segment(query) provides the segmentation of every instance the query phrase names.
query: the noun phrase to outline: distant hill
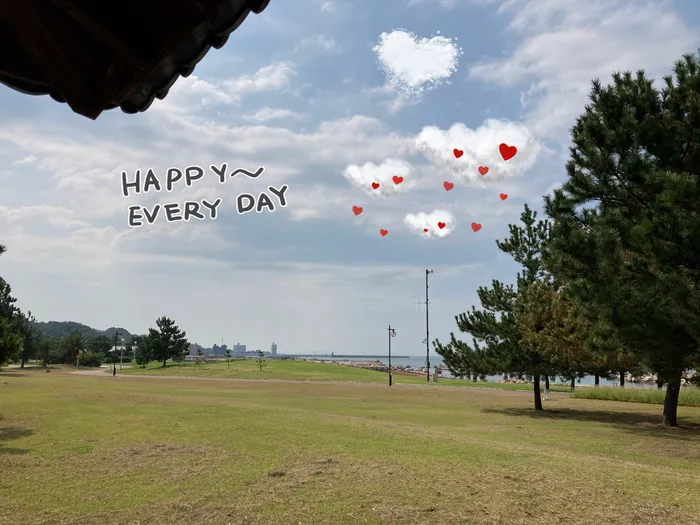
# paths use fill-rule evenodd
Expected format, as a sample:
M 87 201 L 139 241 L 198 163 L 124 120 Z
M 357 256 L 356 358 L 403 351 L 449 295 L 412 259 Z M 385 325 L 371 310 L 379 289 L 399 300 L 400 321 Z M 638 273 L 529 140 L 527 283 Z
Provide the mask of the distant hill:
M 130 342 L 133 336 L 130 332 L 123 328 L 111 327 L 105 330 L 98 330 L 83 324 L 77 322 L 67 321 L 51 321 L 47 322 L 35 322 L 34 326 L 41 331 L 44 336 L 54 338 L 62 338 L 69 335 L 76 330 L 88 338 L 93 338 L 102 335 L 104 335 L 113 340 L 116 330 L 119 330 L 122 337 L 125 343 Z

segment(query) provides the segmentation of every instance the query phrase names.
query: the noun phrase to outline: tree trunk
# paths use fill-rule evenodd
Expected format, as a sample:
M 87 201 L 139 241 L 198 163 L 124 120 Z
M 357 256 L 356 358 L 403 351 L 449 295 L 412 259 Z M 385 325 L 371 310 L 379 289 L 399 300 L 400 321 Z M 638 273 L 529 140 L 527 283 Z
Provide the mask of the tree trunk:
M 540 388 L 540 376 L 535 374 L 534 378 L 534 400 L 535 410 L 539 411 L 543 410 L 542 403 Z
M 664 382 L 662 378 L 660 377 L 658 377 L 657 382 L 657 389 L 662 389 L 663 387 Z
M 166 367 L 167 362 L 167 358 L 166 357 L 163 361 L 163 367 Z
M 549 376 L 545 376 L 545 387 L 548 391 L 550 388 L 550 381 Z
M 624 388 L 625 384 L 625 371 L 620 371 L 620 387 L 623 388 Z
M 679 396 L 680 392 L 682 371 L 678 371 L 669 379 L 664 402 L 664 407 L 662 419 L 662 425 L 668 427 L 670 426 L 677 427 L 677 412 Z
M 600 384 L 600 376 L 596 371 L 594 378 L 594 384 L 595 386 L 599 386 Z
M 503 376 L 503 380 L 506 381 L 510 378 L 509 377 L 508 374 L 504 374 Z
M 478 380 L 478 376 L 475 372 L 473 375 L 472 373 L 472 378 L 473 382 L 477 382 Z
M 23 369 L 25 366 L 26 361 L 27 363 L 27 359 L 24 357 L 22 357 L 21 362 L 21 366 L 19 367 Z
M 570 381 L 570 387 L 571 391 L 575 391 L 575 377 L 572 377 Z

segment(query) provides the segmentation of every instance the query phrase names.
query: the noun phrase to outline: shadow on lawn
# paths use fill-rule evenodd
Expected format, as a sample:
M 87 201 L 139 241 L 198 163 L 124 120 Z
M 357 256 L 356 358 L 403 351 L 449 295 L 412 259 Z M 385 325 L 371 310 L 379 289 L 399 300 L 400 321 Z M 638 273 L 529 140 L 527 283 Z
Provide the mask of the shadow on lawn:
M 19 455 L 26 454 L 30 451 L 28 449 L 10 448 L 4 446 L 3 442 L 29 436 L 33 434 L 31 430 L 14 427 L 9 427 L 7 428 L 0 428 L 0 454 L 12 454 Z
M 686 441 L 695 441 L 700 443 L 700 424 L 688 421 L 684 421 L 682 417 L 679 418 L 679 427 L 670 429 L 661 428 L 661 415 L 636 413 L 632 412 L 590 411 L 567 409 L 554 409 L 539 411 L 529 408 L 510 407 L 502 409 L 483 409 L 482 412 L 510 416 L 525 416 L 533 419 L 552 420 L 569 420 L 607 424 L 624 431 L 651 436 L 671 438 Z

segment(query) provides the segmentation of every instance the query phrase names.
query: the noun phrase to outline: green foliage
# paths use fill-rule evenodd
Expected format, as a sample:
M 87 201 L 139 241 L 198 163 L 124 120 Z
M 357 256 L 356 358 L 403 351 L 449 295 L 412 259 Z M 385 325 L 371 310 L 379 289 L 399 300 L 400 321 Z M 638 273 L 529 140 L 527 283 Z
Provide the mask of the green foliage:
M 256 360 L 260 373 L 266 365 L 266 361 L 264 357 L 265 355 L 263 351 L 259 350 L 257 351 L 258 357 Z
M 100 367 L 103 363 L 105 358 L 104 354 L 91 351 L 80 353 L 79 366 L 84 367 Z
M 700 345 L 700 252 L 698 245 L 700 234 L 700 132 L 700 60 L 697 55 L 688 55 L 675 64 L 674 75 L 665 78 L 665 87 L 659 91 L 642 72 L 613 75 L 613 84 L 605 87 L 595 80 L 590 96 L 591 102 L 572 130 L 571 159 L 567 165 L 568 181 L 545 200 L 547 214 L 554 220 L 553 241 L 548 248 L 547 265 L 555 275 L 567 281 L 571 293 L 603 329 L 613 334 L 614 339 L 636 353 L 669 384 L 664 412 L 664 423 L 675 425 L 681 373 L 699 359 Z
M 228 368 L 230 368 L 230 362 L 231 354 L 231 350 L 227 348 L 226 351 L 226 360 Z
M 103 334 L 90 338 L 87 343 L 89 350 L 94 353 L 98 353 L 104 356 L 108 356 L 113 347 L 113 339 L 111 339 L 105 335 Z
M 625 389 L 615 388 L 587 388 L 579 388 L 575 393 L 570 396 L 575 398 L 638 403 L 657 404 L 663 404 L 665 399 L 665 391 L 654 388 L 629 388 Z M 700 407 L 700 388 L 694 387 L 682 387 L 679 398 L 679 406 L 685 406 Z
M 147 337 L 139 337 L 136 342 L 137 342 L 136 350 L 135 355 L 135 362 L 143 368 L 149 363 L 153 360 L 152 353 L 151 349 L 149 345 L 149 341 Z
M 76 360 L 76 354 L 84 352 L 87 346 L 87 343 L 84 335 L 76 330 L 68 336 L 62 339 L 59 344 L 60 352 L 59 359 L 61 363 L 68 364 L 75 364 Z
M 197 360 L 196 362 L 199 366 L 203 360 L 203 356 L 204 356 L 203 352 L 201 348 L 198 348 L 197 351 Z
M 147 338 L 147 344 L 151 353 L 151 357 L 155 360 L 163 362 L 163 366 L 166 366 L 168 358 L 177 361 L 182 361 L 188 349 L 189 344 L 186 338 L 186 332 L 182 331 L 172 320 L 166 317 L 162 317 L 156 320 L 157 329 L 150 328 Z

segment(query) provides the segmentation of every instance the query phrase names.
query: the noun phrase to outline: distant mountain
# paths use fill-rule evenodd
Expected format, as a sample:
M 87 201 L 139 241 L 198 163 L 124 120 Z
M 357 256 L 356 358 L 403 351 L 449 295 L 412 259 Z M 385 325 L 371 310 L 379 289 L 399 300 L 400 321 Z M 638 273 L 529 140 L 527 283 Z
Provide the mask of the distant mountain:
M 123 328 L 111 327 L 105 330 L 98 330 L 83 324 L 77 322 L 67 321 L 51 321 L 47 322 L 35 322 L 34 326 L 41 331 L 44 336 L 54 338 L 62 338 L 69 335 L 76 330 L 88 338 L 93 338 L 102 335 L 107 336 L 110 340 L 114 340 L 115 331 L 118 330 L 125 343 L 130 342 L 133 336 L 130 332 Z

